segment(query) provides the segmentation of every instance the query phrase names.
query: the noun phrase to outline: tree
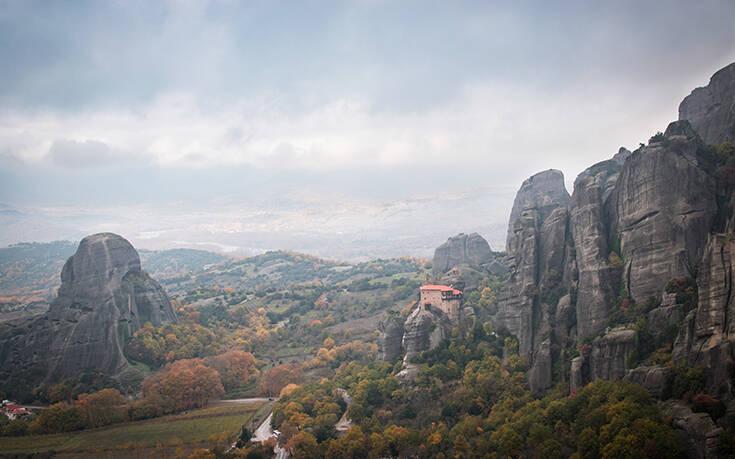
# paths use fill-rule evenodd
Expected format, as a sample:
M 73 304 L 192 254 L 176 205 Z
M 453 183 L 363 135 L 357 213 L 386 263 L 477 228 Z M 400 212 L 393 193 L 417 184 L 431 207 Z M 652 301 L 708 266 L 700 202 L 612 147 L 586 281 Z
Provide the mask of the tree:
M 274 396 L 280 393 L 283 388 L 289 384 L 293 383 L 297 383 L 301 380 L 302 374 L 301 368 L 296 364 L 282 364 L 274 367 L 266 371 L 262 376 L 259 386 L 262 393 L 268 396 Z
M 367 457 L 370 450 L 367 438 L 359 426 L 353 426 L 341 437 L 330 442 L 325 456 L 328 459 L 357 459 Z
M 290 438 L 286 445 L 286 449 L 294 459 L 314 459 L 321 456 L 318 444 L 314 436 L 307 432 L 303 431 L 297 433 Z
M 86 420 L 87 425 L 93 427 L 97 427 L 120 422 L 125 422 L 128 418 L 128 409 L 125 398 L 117 389 L 105 389 L 91 394 L 81 394 L 76 403 Z
M 215 369 L 220 375 L 225 391 L 242 386 L 248 381 L 253 372 L 255 363 L 255 358 L 251 353 L 239 350 L 232 350 L 206 359 L 207 366 Z
M 74 431 L 83 429 L 88 426 L 85 422 L 84 416 L 78 407 L 63 402 L 52 405 L 46 409 L 41 411 L 39 415 L 32 422 L 29 428 L 31 433 L 53 433 Z
M 204 365 L 202 359 L 188 359 L 178 361 L 168 365 L 163 369 L 147 378 L 143 384 L 143 391 L 144 397 L 155 397 L 160 398 L 164 412 L 171 412 L 204 406 L 212 399 L 219 398 L 224 395 L 224 390 L 219 373 L 215 370 Z

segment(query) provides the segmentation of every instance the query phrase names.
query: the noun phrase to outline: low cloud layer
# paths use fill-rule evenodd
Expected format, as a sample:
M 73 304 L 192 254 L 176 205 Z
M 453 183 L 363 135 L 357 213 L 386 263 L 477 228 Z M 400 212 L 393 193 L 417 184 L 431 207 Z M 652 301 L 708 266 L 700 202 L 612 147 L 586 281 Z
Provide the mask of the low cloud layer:
M 109 167 L 130 161 L 145 161 L 137 155 L 129 154 L 122 151 L 116 150 L 103 142 L 92 140 L 87 140 L 81 141 L 60 139 L 54 141 L 49 149 L 45 159 L 51 162 L 52 164 L 66 168 L 78 168 L 83 169 L 88 168 Z
M 600 5 L 587 2 L 355 2 L 143 2 L 7 2 L 0 13 L 0 60 L 6 64 L 0 76 L 0 201 L 35 206 L 191 202 L 208 209 L 222 201 L 259 202 L 266 206 L 281 205 L 280 196 L 305 193 L 329 197 L 352 197 L 381 202 L 492 186 L 510 195 L 527 176 L 551 167 L 565 171 L 568 185 L 582 169 L 615 153 L 620 146 L 635 147 L 676 118 L 678 102 L 719 68 L 735 60 L 735 4 L 727 0 L 648 2 L 623 1 Z M 502 205 L 495 216 L 478 216 L 479 225 L 506 219 Z

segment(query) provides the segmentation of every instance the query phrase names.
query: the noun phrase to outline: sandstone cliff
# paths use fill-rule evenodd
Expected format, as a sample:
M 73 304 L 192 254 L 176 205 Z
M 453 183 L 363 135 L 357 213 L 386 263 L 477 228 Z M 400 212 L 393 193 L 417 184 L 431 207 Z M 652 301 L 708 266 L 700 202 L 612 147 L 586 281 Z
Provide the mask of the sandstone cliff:
M 663 136 L 653 137 L 649 145 L 638 150 L 626 160 L 616 187 L 617 213 L 616 225 L 620 241 L 621 257 L 625 261 L 623 282 L 628 294 L 636 301 L 641 302 L 659 296 L 668 281 L 678 277 L 691 277 L 701 257 L 717 208 L 712 168 L 702 141 L 686 120 L 670 124 Z
M 572 197 L 567 196 L 560 171 L 546 171 L 529 178 L 518 191 L 510 217 L 507 243 L 510 277 L 498 299 L 497 325 L 505 328 L 519 340 L 520 351 L 530 365 L 529 382 L 533 390 L 541 392 L 564 374 L 555 375 L 554 368 L 571 365 L 570 378 L 574 386 L 599 378 L 620 379 L 635 361 L 635 332 L 610 331 L 616 320 L 632 320 L 626 312 L 633 305 L 653 305 L 646 315 L 652 336 L 663 337 L 668 329 L 683 326 L 673 355 L 680 361 L 707 367 L 709 386 L 720 393 L 732 394 L 732 377 L 725 368 L 733 368 L 731 287 L 730 234 L 714 234 L 718 231 L 732 232 L 735 227 L 733 189 L 723 187 L 717 158 L 709 144 L 732 140 L 735 129 L 735 63 L 716 73 L 707 87 L 697 89 L 680 104 L 680 120 L 670 124 L 664 133 L 653 136 L 648 144 L 633 152 L 621 148 L 613 158 L 590 167 L 576 178 Z M 683 320 L 685 309 L 663 291 L 671 280 L 695 278 L 699 289 L 699 306 Z M 593 344 L 587 354 L 570 361 L 568 356 L 582 339 Z
M 507 258 L 511 275 L 498 297 L 497 324 L 518 338 L 519 344 L 519 353 L 531 363 L 530 380 L 533 390 L 538 392 L 551 386 L 552 381 L 553 351 L 558 347 L 553 332 L 557 305 L 563 295 L 563 278 L 567 270 L 568 210 L 569 196 L 564 186 L 564 175 L 558 170 L 548 170 L 535 175 L 524 182 L 517 194 L 511 215 L 507 246 Z
M 728 141 L 735 141 L 735 90 L 735 62 L 715 73 L 707 86 L 696 89 L 682 101 L 679 107 L 679 120 L 688 120 L 706 143 L 711 144 L 718 144 Z
M 84 372 L 93 371 L 124 379 L 136 378 L 123 353 L 126 340 L 147 321 L 156 326 L 177 320 L 167 296 L 158 283 L 142 270 L 138 253 L 128 241 L 116 234 L 102 233 L 83 238 L 74 256 L 69 258 L 63 268 L 58 296 L 44 315 L 18 325 L 4 334 L 0 354 L 0 368 L 11 373 L 7 378 L 23 376 L 28 383 L 35 384 L 80 376 Z

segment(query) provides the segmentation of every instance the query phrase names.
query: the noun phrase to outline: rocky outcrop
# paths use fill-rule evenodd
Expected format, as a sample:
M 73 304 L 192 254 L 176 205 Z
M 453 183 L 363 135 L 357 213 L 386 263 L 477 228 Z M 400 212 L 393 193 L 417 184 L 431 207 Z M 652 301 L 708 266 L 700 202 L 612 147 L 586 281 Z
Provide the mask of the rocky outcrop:
M 435 250 L 432 267 L 434 275 L 440 275 L 445 273 L 456 266 L 464 264 L 470 266 L 479 267 L 494 260 L 494 258 L 489 244 L 483 237 L 476 233 L 467 234 L 461 233 L 458 235 L 450 238 Z
M 647 316 L 648 328 L 653 335 L 658 337 L 668 335 L 673 328 L 675 335 L 684 318 L 684 306 L 676 302 L 676 293 L 664 293 L 662 296 L 662 301 L 660 306 L 655 308 L 648 312 Z
M 379 325 L 379 330 L 382 335 L 382 360 L 391 362 L 397 359 L 403 355 L 403 347 L 402 343 L 404 332 L 404 320 L 399 315 L 394 313 L 387 316 Z
M 681 402 L 677 401 L 670 401 L 662 404 L 662 411 L 664 415 L 672 419 L 672 424 L 675 428 L 680 430 L 687 443 L 688 457 L 699 459 L 712 459 L 720 457 L 718 453 L 720 439 L 723 429 L 718 427 L 713 421 L 709 415 L 705 413 L 694 413 L 691 409 Z
M 586 365 L 576 366 L 589 369 L 586 379 L 620 379 L 625 375 L 628 360 L 636 350 L 635 334 L 632 330 L 604 333 L 622 300 L 643 303 L 660 296 L 670 279 L 693 276 L 704 251 L 705 237 L 712 226 L 718 210 L 711 157 L 702 141 L 686 121 L 670 123 L 665 133 L 654 137 L 649 144 L 632 153 L 622 148 L 611 160 L 596 164 L 577 176 L 571 200 L 563 187 L 563 177 L 559 171 L 545 171 L 525 181 L 515 201 L 510 221 L 507 254 L 510 271 L 509 280 L 499 294 L 496 322 L 518 338 L 520 352 L 530 363 L 529 379 L 531 387 L 537 392 L 552 385 L 552 369 L 557 358 L 565 358 L 567 348 L 575 338 L 597 338 Z M 670 326 L 684 311 L 676 305 L 664 305 L 649 315 L 655 323 Z
M 656 365 L 657 366 L 641 366 L 628 371 L 623 380 L 638 384 L 642 386 L 656 399 L 664 399 L 669 396 L 674 376 L 673 372 L 670 368 Z
M 422 306 L 417 306 L 406 319 L 402 343 L 402 346 L 405 351 L 404 363 L 409 363 L 413 357 L 417 356 L 422 352 L 436 348 L 439 344 L 450 336 L 451 324 L 445 314 L 430 307 Z
M 587 360 L 584 356 L 579 356 L 571 359 L 570 372 L 570 392 L 573 393 L 581 388 L 589 382 L 589 372 Z
M 540 214 L 542 221 L 552 211 L 560 206 L 566 206 L 569 200 L 569 196 L 564 185 L 564 177 L 561 171 L 551 169 L 536 174 L 525 181 L 516 195 L 511 212 L 506 247 L 506 251 L 510 251 L 511 240 L 514 236 L 515 230 L 513 226 L 514 222 L 518 221 L 521 216 L 522 212 L 528 209 L 536 209 Z
M 618 380 L 625 377 L 637 352 L 637 334 L 635 330 L 622 326 L 607 331 L 605 334 L 594 339 L 591 345 L 581 345 L 581 355 L 571 360 L 570 377 L 570 388 L 572 392 L 590 382 L 601 379 L 606 380 Z
M 403 369 L 396 375 L 402 380 L 408 382 L 413 380 L 419 370 L 412 360 L 423 352 L 434 349 L 450 337 L 453 324 L 446 314 L 429 306 L 417 305 L 405 320 L 402 347 L 405 353 L 403 359 Z
M 690 277 L 702 255 L 706 239 L 717 211 L 714 182 L 703 143 L 687 121 L 678 121 L 670 124 L 663 136 L 654 137 L 649 144 L 633 153 L 625 162 L 616 186 L 616 199 L 617 227 L 624 266 L 623 283 L 627 292 L 634 301 L 644 302 L 653 297 L 658 297 L 669 280 L 679 277 Z
M 715 73 L 707 86 L 697 88 L 680 103 L 679 110 L 679 119 L 688 121 L 706 143 L 711 144 L 718 144 L 728 141 L 735 141 L 735 62 Z
M 480 283 L 487 278 L 488 274 L 502 278 L 508 275 L 508 271 L 501 254 L 493 252 L 486 240 L 476 233 L 467 234 L 461 233 L 459 235 L 451 237 L 435 250 L 432 266 L 434 275 L 438 282 L 444 285 L 464 285 L 466 289 L 473 290 L 479 287 Z
M 630 366 L 632 359 L 637 354 L 637 335 L 636 331 L 625 327 L 620 327 L 609 331 L 602 336 L 595 339 L 592 344 L 592 349 L 590 355 L 590 375 L 592 381 L 600 379 L 607 380 L 615 380 L 622 379 L 626 374 Z
M 509 262 L 510 277 L 499 295 L 496 323 L 518 338 L 520 355 L 526 358 L 531 365 L 529 380 L 532 390 L 539 392 L 551 386 L 555 344 L 553 319 L 555 315 L 557 304 L 565 293 L 562 285 L 566 267 L 568 231 L 568 208 L 569 196 L 564 187 L 564 179 L 561 171 L 549 170 L 535 175 L 524 182 L 516 196 L 511 216 L 507 249 L 507 258 Z
M 697 309 L 689 313 L 676 341 L 673 352 L 675 360 L 690 366 L 699 366 L 706 369 L 708 391 L 724 399 L 732 399 L 735 394 L 733 386 L 733 376 L 732 372 L 735 367 L 735 300 L 733 296 L 733 266 L 735 262 L 732 255 L 735 248 L 735 242 L 731 234 L 714 234 L 709 237 L 697 279 L 699 296 Z
M 68 259 L 61 273 L 61 287 L 47 314 L 14 328 L 3 340 L 0 355 L 0 367 L 26 374 L 32 383 L 49 382 L 65 378 L 74 378 L 86 371 L 94 371 L 121 378 L 134 377 L 123 352 L 127 339 L 147 321 L 155 325 L 176 321 L 176 317 L 168 298 L 161 286 L 142 270 L 138 253 L 128 241 L 116 234 L 102 233 L 84 238 L 73 256 Z
M 577 321 L 577 332 L 580 337 L 595 336 L 606 327 L 611 308 L 615 305 L 619 290 L 622 263 L 618 247 L 610 247 L 615 238 L 611 232 L 614 226 L 615 214 L 613 195 L 618 178 L 624 162 L 631 153 L 622 148 L 614 159 L 596 164 L 579 175 L 575 181 L 573 193 L 570 204 L 570 226 L 573 238 L 578 276 L 576 309 Z

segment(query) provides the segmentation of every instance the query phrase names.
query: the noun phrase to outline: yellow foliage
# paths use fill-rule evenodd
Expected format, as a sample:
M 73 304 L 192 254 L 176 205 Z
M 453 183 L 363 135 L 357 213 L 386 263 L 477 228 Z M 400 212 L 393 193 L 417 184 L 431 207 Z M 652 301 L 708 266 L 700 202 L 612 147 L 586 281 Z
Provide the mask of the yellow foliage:
M 291 394 L 296 390 L 300 388 L 302 386 L 292 383 L 290 383 L 283 388 L 280 393 L 280 397 L 285 397 Z

